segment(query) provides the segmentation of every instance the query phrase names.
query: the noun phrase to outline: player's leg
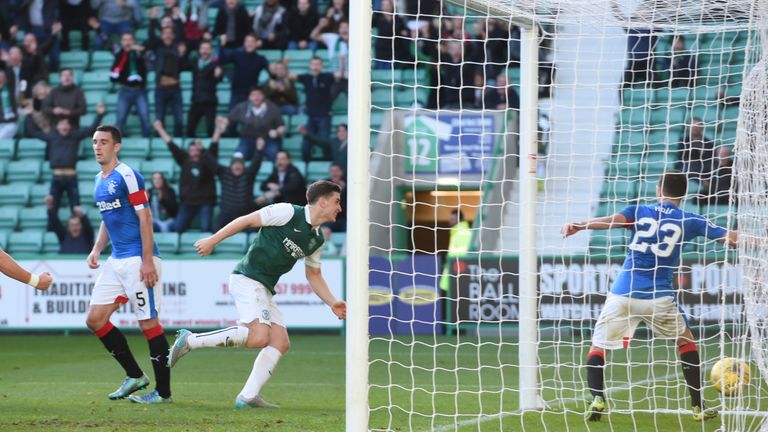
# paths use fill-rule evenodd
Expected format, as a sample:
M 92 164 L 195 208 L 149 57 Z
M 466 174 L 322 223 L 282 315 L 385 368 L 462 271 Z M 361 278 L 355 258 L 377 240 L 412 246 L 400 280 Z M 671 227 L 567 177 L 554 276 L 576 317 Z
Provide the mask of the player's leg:
M 87 326 L 100 340 L 107 350 L 124 369 L 126 378 L 121 386 L 116 391 L 109 395 L 109 399 L 121 399 L 136 391 L 144 388 L 149 384 L 149 380 L 143 373 L 130 350 L 125 337 L 121 331 L 110 322 L 111 314 L 128 300 L 114 273 L 111 257 L 103 266 L 102 270 L 97 278 L 92 293 L 91 302 L 86 321 Z
M 269 331 L 269 344 L 262 349 L 255 360 L 253 368 L 244 386 L 236 400 L 236 408 L 278 408 L 278 406 L 266 402 L 261 395 L 261 389 L 272 376 L 275 369 L 282 356 L 290 349 L 290 340 L 280 312 L 272 296 L 269 297 L 271 325 Z M 260 329 L 266 324 L 259 323 Z

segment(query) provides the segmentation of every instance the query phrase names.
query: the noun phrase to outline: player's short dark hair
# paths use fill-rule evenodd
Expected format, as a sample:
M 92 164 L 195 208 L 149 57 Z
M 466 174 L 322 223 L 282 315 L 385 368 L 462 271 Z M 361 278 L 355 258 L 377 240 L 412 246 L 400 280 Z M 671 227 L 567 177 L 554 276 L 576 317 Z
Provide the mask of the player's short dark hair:
M 68 67 L 64 67 L 59 69 L 59 73 L 60 75 L 65 72 L 68 71 L 73 74 L 74 74 L 73 69 Z
M 462 213 L 459 209 L 455 209 L 451 211 L 451 215 L 456 215 L 459 221 L 463 221 L 464 219 L 463 211 Z
M 288 160 L 291 161 L 291 157 L 289 152 L 285 150 L 281 150 L 277 152 L 276 152 L 275 156 L 276 156 L 282 153 L 285 154 Z
M 686 174 L 678 170 L 668 170 L 664 172 L 659 180 L 659 186 L 661 187 L 661 191 L 664 196 L 675 199 L 683 199 L 687 194 L 688 179 Z
M 112 138 L 115 143 L 121 143 L 122 137 L 120 130 L 116 127 L 111 125 L 101 125 L 96 128 L 96 132 L 107 132 L 111 134 Z
M 333 182 L 326 180 L 320 180 L 313 183 L 308 187 L 306 196 L 307 198 L 308 204 L 312 205 L 317 202 L 320 198 L 328 196 L 335 192 L 341 193 L 341 187 L 337 184 Z

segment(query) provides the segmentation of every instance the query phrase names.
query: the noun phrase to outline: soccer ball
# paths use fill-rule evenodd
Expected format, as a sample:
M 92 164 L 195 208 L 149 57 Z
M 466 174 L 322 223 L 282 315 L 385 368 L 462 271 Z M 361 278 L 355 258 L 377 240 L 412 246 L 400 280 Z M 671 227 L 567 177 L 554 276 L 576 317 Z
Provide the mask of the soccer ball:
M 748 384 L 751 376 L 751 372 L 748 363 L 740 359 L 730 358 L 724 358 L 716 362 L 711 371 L 710 375 L 710 379 L 713 384 L 715 389 L 727 396 L 733 396 L 739 394 L 744 386 Z

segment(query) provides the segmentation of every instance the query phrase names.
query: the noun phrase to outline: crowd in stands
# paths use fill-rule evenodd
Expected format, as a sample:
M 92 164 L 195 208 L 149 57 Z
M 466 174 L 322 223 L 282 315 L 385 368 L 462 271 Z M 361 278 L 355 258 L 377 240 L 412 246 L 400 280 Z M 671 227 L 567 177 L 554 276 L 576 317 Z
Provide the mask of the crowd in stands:
M 332 134 L 332 106 L 336 97 L 347 91 L 348 21 L 348 0 L 317 1 L 313 0 L 263 0 L 251 8 L 237 0 L 164 0 L 161 7 L 149 0 L 11 0 L 0 3 L 0 139 L 36 138 L 46 143 L 46 159 L 53 173 L 46 204 L 49 216 L 48 228 L 60 238 L 62 253 L 80 253 L 93 240 L 91 225 L 83 209 L 89 198 L 79 198 L 77 163 L 82 157 L 82 142 L 110 114 L 126 137 L 132 137 L 125 126 L 137 115 L 141 137 L 163 140 L 180 173 L 179 185 L 174 187 L 164 172 L 145 172 L 156 231 L 181 233 L 198 226 L 202 232 L 217 229 L 239 216 L 275 202 L 306 204 L 307 164 L 316 159 L 334 162 L 327 177 L 345 187 L 347 125 L 338 125 Z M 113 64 L 92 71 L 102 72 L 116 98 L 107 106 L 77 85 L 79 71 L 60 66 L 61 52 L 73 49 L 76 42 L 85 51 L 113 53 Z M 308 50 L 313 56 L 304 72 L 289 69 L 291 57 L 268 60 L 263 50 Z M 286 135 L 302 135 L 301 168 L 281 146 Z M 220 156 L 219 140 L 223 137 L 240 139 L 234 153 Z M 225 80 L 229 82 L 229 106 L 219 108 L 219 86 Z M 259 185 L 255 183 L 263 161 L 273 162 L 273 172 Z M 64 195 L 72 214 L 65 225 L 57 217 Z M 283 116 L 306 115 L 306 123 L 287 126 Z M 191 93 L 182 92 L 182 73 L 191 73 Z M 338 233 L 346 229 L 342 220 L 326 228 Z M 88 124 L 81 124 L 82 116 L 88 116 Z M 230 160 L 223 166 L 219 156 Z M 188 96 L 189 110 L 183 110 Z

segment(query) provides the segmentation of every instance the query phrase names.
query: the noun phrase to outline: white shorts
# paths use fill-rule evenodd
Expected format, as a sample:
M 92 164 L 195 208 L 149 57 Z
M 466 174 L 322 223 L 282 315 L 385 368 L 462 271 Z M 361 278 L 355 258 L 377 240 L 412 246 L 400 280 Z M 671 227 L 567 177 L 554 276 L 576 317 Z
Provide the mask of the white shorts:
M 154 261 L 158 276 L 158 280 L 155 286 L 160 289 L 147 288 L 141 280 L 140 269 L 142 262 L 142 257 L 132 257 L 121 259 L 109 257 L 97 277 L 90 301 L 90 305 L 121 304 L 130 303 L 137 320 L 144 320 L 158 317 L 162 296 L 162 262 L 160 258 L 154 256 Z
M 282 314 L 277 305 L 271 292 L 263 285 L 259 282 L 239 274 L 231 274 L 229 281 L 229 291 L 234 300 L 239 316 L 239 322 L 243 324 L 247 324 L 257 320 L 261 323 L 269 325 L 274 324 L 285 327 Z
M 669 296 L 660 297 L 653 299 L 639 299 L 609 294 L 595 327 L 592 341 L 592 345 L 608 350 L 624 348 L 624 341 L 632 337 L 638 325 L 642 320 L 653 333 L 655 337 L 672 339 L 676 339 L 683 335 L 687 327 L 686 319 L 678 307 L 673 297 Z

